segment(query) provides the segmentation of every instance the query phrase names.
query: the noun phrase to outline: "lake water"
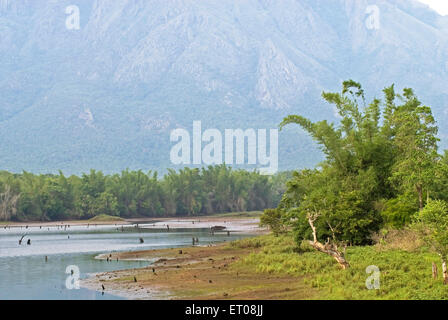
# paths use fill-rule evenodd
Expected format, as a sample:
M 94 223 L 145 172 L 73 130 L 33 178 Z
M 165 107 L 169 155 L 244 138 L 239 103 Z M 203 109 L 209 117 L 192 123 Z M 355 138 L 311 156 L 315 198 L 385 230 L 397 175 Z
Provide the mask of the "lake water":
M 81 280 L 92 273 L 142 267 L 149 265 L 148 261 L 114 261 L 110 262 L 94 259 L 99 253 L 180 247 L 192 246 L 192 237 L 198 237 L 201 244 L 213 243 L 238 239 L 249 236 L 241 233 L 234 233 L 229 237 L 225 234 L 210 235 L 208 229 L 184 229 L 158 230 L 144 228 L 144 225 L 134 226 L 94 226 L 72 226 L 68 228 L 47 227 L 43 228 L 38 227 L 5 229 L 0 226 L 0 300 L 20 299 L 24 300 L 33 299 L 45 300 L 64 299 L 75 300 L 118 299 L 122 298 L 82 288 L 78 290 L 66 288 L 66 279 L 71 275 L 66 273 L 66 267 L 74 265 L 79 268 Z M 19 246 L 19 239 L 26 234 L 23 243 Z M 144 238 L 144 243 L 140 244 L 139 238 Z M 31 245 L 27 245 L 27 239 L 31 239 Z

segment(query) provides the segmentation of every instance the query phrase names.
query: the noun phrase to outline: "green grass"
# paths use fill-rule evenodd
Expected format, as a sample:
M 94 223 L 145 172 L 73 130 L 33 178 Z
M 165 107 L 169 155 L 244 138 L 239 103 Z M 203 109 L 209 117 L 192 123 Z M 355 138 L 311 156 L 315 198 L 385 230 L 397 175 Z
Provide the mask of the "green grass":
M 381 250 L 373 246 L 347 248 L 347 258 L 352 266 L 346 270 L 340 269 L 334 259 L 307 246 L 298 247 L 290 236 L 275 237 L 270 235 L 236 241 L 229 245 L 234 248 L 254 248 L 253 252 L 233 265 L 233 268 L 251 272 L 294 276 L 302 279 L 308 287 L 316 289 L 320 292 L 318 299 L 448 299 L 448 286 L 443 285 L 441 277 L 441 263 L 437 255 L 422 250 L 418 252 L 408 252 L 401 250 Z M 366 281 L 370 275 L 366 273 L 366 268 L 371 265 L 379 266 L 380 272 L 380 290 L 367 290 Z M 432 279 L 432 261 L 439 265 L 439 276 L 437 280 Z
M 96 216 L 88 220 L 90 222 L 110 222 L 125 221 L 124 219 L 116 216 L 112 216 L 104 214 L 103 214 Z
M 252 218 L 259 217 L 261 216 L 263 212 L 259 211 L 250 211 L 246 212 L 236 212 L 224 213 L 214 214 L 210 216 L 217 217 L 231 217 L 248 218 Z

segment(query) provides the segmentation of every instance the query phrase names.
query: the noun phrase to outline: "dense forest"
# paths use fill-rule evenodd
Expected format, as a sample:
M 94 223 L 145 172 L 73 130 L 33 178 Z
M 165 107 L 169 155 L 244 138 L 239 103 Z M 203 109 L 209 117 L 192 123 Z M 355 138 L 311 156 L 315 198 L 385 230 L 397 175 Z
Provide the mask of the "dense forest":
M 278 205 L 285 187 L 285 182 L 289 174 L 283 173 L 270 177 L 262 175 L 255 171 L 236 170 L 224 165 L 199 169 L 186 168 L 178 171 L 171 170 L 160 180 L 157 173 L 127 170 L 115 175 L 105 175 L 100 171 L 91 170 L 87 175 L 66 177 L 61 171 L 58 175 L 36 175 L 26 172 L 19 174 L 0 172 L 0 221 L 42 221 L 76 219 L 88 219 L 100 214 L 104 214 L 126 218 L 133 217 L 147 217 L 178 216 L 261 210 Z
M 444 263 L 444 278 L 448 281 L 446 262 L 448 250 L 448 152 L 438 154 L 438 128 L 430 107 L 423 105 L 411 89 L 404 89 L 400 95 L 392 85 L 383 90 L 384 98 L 366 104 L 364 91 L 359 83 L 350 80 L 343 83 L 342 91 L 337 93 L 323 92 L 323 99 L 336 107 L 341 121 L 337 124 L 325 121 L 313 122 L 299 115 L 291 115 L 283 120 L 281 127 L 296 123 L 313 137 L 327 157 L 317 168 L 293 172 L 293 179 L 287 181 L 287 189 L 277 209 L 266 210 L 261 220 L 263 224 L 271 226 L 274 233 L 293 232 L 299 244 L 305 241 L 317 250 L 332 255 L 344 269 L 350 267 L 345 255 L 346 246 L 371 244 L 373 235 L 389 230 L 409 228 L 418 233 L 441 256 Z

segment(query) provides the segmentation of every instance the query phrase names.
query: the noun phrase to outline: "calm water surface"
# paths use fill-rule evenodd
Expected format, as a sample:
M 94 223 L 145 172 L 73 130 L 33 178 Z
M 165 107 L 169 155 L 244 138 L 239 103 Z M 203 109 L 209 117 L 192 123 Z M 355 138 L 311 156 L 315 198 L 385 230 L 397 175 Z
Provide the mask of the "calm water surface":
M 93 259 L 100 253 L 191 246 L 193 237 L 198 237 L 201 244 L 234 240 L 249 236 L 244 234 L 233 234 L 229 237 L 225 234 L 210 235 L 207 229 L 173 229 L 169 231 L 138 228 L 131 226 L 118 227 L 111 225 L 109 226 L 72 226 L 68 228 L 60 228 L 54 227 L 41 229 L 38 227 L 5 229 L 0 226 L 0 300 L 17 299 L 42 299 L 46 300 L 61 299 L 68 299 L 72 300 L 81 299 L 97 300 L 104 299 L 120 299 L 122 298 L 85 289 L 73 290 L 67 289 L 65 283 L 68 276 L 65 269 L 72 264 L 78 266 L 82 279 L 93 273 L 133 268 L 144 267 L 151 263 L 146 261 L 117 261 L 109 262 Z M 26 234 L 22 244 L 19 246 L 19 239 Z M 27 239 L 31 239 L 31 245 L 26 245 Z M 139 238 L 144 238 L 144 243 L 140 244 Z M 49 261 L 44 261 L 47 255 Z

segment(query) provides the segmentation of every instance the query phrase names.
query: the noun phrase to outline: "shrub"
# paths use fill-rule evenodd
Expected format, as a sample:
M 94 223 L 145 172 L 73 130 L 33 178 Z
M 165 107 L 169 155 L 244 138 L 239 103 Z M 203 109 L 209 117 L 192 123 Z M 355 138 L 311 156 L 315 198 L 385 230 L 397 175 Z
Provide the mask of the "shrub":
M 381 215 L 386 226 L 394 228 L 402 228 L 407 225 L 411 222 L 413 217 L 418 211 L 418 205 L 411 196 L 402 195 L 397 198 L 391 199 L 384 202 L 382 206 Z
M 268 226 L 275 236 L 277 236 L 282 233 L 286 230 L 282 217 L 281 211 L 278 209 L 266 209 L 263 214 L 260 218 L 260 226 Z

